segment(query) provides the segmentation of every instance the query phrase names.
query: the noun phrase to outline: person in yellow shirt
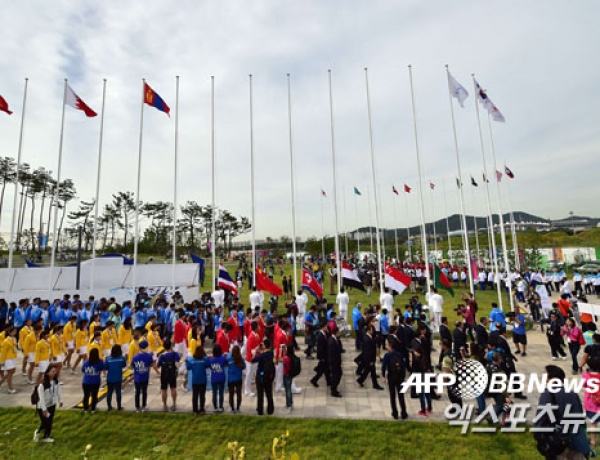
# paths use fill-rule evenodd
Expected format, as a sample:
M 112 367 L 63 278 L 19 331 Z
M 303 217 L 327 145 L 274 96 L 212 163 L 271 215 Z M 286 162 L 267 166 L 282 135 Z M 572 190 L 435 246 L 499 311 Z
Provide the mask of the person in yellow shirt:
M 150 335 L 153 329 L 153 327 L 156 323 L 156 315 L 152 312 L 149 317 L 148 321 L 145 326 L 146 332 L 147 330 L 148 335 Z
M 4 368 L 4 374 L 0 380 L 0 388 L 5 381 L 7 381 L 8 388 L 8 393 L 13 394 L 17 392 L 17 390 L 13 388 L 13 377 L 16 371 L 17 345 L 15 337 L 16 335 L 16 329 L 10 325 L 5 332 L 6 337 L 5 338 L 0 345 L 0 363 Z
M 41 330 L 39 335 L 39 339 L 36 344 L 35 351 L 35 363 L 38 369 L 38 373 L 36 383 L 35 382 L 36 388 L 40 384 L 44 375 L 50 363 L 51 353 L 51 346 L 49 342 L 49 332 L 45 330 Z
M 118 344 L 118 339 L 115 327 L 114 321 L 109 320 L 106 324 L 106 327 L 101 336 L 101 345 L 104 359 L 110 356 L 113 345 Z
M 57 373 L 56 375 L 60 385 L 63 382 L 60 380 L 60 376 L 63 366 L 63 362 L 65 358 L 65 346 L 63 337 L 63 333 L 64 327 L 57 324 L 54 328 L 54 333 L 50 337 L 49 341 L 51 346 L 51 361 L 57 369 Z
M 79 327 L 76 333 L 76 347 L 78 356 L 71 370 L 71 374 L 76 374 L 77 367 L 80 362 L 84 362 L 87 358 L 88 333 L 87 329 L 88 321 L 83 318 L 80 322 Z
M 102 327 L 101 326 L 101 325 L 98 314 L 94 314 L 90 322 L 89 327 L 89 333 L 90 337 L 94 337 L 95 331 L 96 333 L 96 328 Z
M 28 382 L 31 386 L 34 384 L 33 377 L 33 371 L 36 364 L 35 357 L 36 345 L 39 339 L 40 333 L 42 331 L 42 327 L 38 325 L 34 327 L 32 331 L 26 336 L 23 346 L 23 353 L 27 355 L 28 370 L 27 371 Z
M 67 323 L 64 327 L 63 332 L 63 337 L 65 345 L 66 351 L 66 358 L 63 362 L 65 369 L 70 369 L 71 365 L 71 359 L 74 352 L 76 348 L 75 347 L 76 335 L 77 331 L 76 324 L 76 315 L 72 315 Z
M 2 357 L 2 346 L 4 341 L 6 337 L 6 330 L 3 330 L 0 334 L 0 380 L 3 379 L 5 374 L 4 369 L 4 361 Z
M 132 328 L 131 319 L 129 316 L 121 325 L 118 332 L 118 343 L 121 347 L 123 356 L 128 356 L 129 346 L 132 339 Z
M 128 349 L 127 362 L 130 367 L 132 362 L 134 356 L 139 353 L 140 349 L 139 348 L 139 342 L 142 340 L 144 329 L 140 328 L 133 329 L 133 337 L 129 345 Z M 123 388 L 134 380 L 134 373 L 123 383 Z
M 33 331 L 32 320 L 29 318 L 19 332 L 18 340 L 18 344 L 20 348 L 23 352 L 22 371 L 22 375 L 27 376 L 27 365 L 28 359 L 27 353 L 25 350 L 25 345 L 27 336 Z
M 159 331 L 161 326 L 159 324 L 153 323 L 151 329 L 150 334 L 149 332 L 148 337 L 149 347 L 151 352 L 154 360 L 156 361 L 158 357 L 158 351 L 162 348 L 163 344 Z
M 99 356 L 102 356 L 102 350 L 100 340 L 101 342 L 101 335 L 102 335 L 101 331 L 97 330 L 96 330 L 93 335 L 93 336 L 88 345 L 87 349 L 87 353 L 88 357 L 90 355 L 90 351 L 95 348 L 98 349 Z
M 197 347 L 202 345 L 202 338 L 201 340 L 202 329 L 201 325 L 196 325 L 194 328 L 190 329 L 190 336 L 188 340 L 188 356 L 193 356 Z

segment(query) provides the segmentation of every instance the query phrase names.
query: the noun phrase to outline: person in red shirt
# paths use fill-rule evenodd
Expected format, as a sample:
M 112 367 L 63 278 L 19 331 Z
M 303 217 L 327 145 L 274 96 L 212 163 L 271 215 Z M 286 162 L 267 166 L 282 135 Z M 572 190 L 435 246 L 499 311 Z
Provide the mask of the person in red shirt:
M 223 323 L 221 329 L 217 332 L 216 339 L 216 343 L 220 346 L 223 353 L 229 353 L 231 342 L 229 336 L 230 331 L 231 333 L 231 325 L 228 323 Z
M 557 303 L 564 320 L 566 321 L 566 319 L 570 316 L 569 314 L 571 305 L 566 295 L 564 294 L 563 293 Z
M 251 308 L 249 307 L 246 312 L 246 319 L 244 323 L 244 337 L 247 341 L 249 336 L 252 331 L 251 325 L 254 321 L 255 319 Z
M 256 395 L 252 391 L 251 385 L 254 380 L 256 371 L 257 363 L 253 363 L 252 361 L 259 347 L 262 342 L 258 333 L 259 325 L 257 321 L 252 321 L 250 324 L 251 331 L 247 337 L 246 350 L 246 374 L 244 390 L 245 395 L 252 397 Z
M 260 313 L 260 315 L 258 319 L 257 318 L 258 326 L 258 332 L 260 339 L 261 343 L 263 341 L 265 337 L 266 321 L 267 310 L 263 309 Z
M 240 341 L 239 333 L 238 318 L 238 312 L 236 307 L 232 306 L 230 312 L 230 316 L 227 321 L 231 329 L 228 331 L 228 335 L 230 342 Z

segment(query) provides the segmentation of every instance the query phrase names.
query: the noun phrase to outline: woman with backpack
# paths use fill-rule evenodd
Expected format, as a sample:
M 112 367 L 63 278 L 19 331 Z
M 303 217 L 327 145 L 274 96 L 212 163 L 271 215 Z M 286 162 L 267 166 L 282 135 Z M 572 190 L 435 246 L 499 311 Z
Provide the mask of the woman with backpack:
M 213 407 L 214 413 L 219 413 L 223 412 L 225 377 L 225 368 L 227 365 L 227 360 L 223 355 L 221 347 L 217 344 L 213 348 L 213 355 L 210 359 L 211 380 L 213 396 Z
M 157 366 L 160 370 L 161 384 L 161 394 L 163 405 L 163 411 L 168 412 L 167 401 L 168 394 L 166 389 L 170 388 L 170 390 L 172 401 L 171 411 L 176 411 L 177 391 L 177 386 L 176 381 L 178 373 L 177 364 L 179 362 L 180 358 L 179 354 L 172 350 L 171 340 L 167 339 L 164 342 L 164 353 L 159 357 Z
M 240 347 L 236 345 L 233 347 L 231 352 L 228 356 L 228 374 L 229 396 L 229 401 L 232 413 L 239 413 L 242 400 L 242 372 L 246 369 L 246 365 L 242 357 Z M 234 404 L 234 395 L 237 395 L 236 404 Z
M 52 429 L 56 405 L 63 406 L 62 394 L 57 377 L 57 369 L 54 364 L 50 364 L 45 372 L 41 382 L 34 391 L 31 398 L 36 407 L 41 423 L 39 428 L 34 431 L 33 442 L 38 442 L 43 431 L 42 442 L 51 443 L 55 440 L 50 437 Z
M 579 352 L 582 345 L 585 345 L 585 339 L 581 330 L 577 326 L 575 320 L 572 318 L 568 318 L 563 328 L 563 333 L 567 338 L 568 345 L 569 349 L 572 359 L 572 367 L 573 375 L 577 375 L 579 366 L 577 356 Z

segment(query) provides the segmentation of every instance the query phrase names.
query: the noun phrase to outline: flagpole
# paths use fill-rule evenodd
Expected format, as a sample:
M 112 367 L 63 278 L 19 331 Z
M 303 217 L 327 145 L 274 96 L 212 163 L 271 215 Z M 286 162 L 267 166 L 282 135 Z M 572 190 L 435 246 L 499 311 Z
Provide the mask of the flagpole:
M 370 248 L 370 252 L 373 253 L 373 242 L 372 221 L 371 207 L 370 196 L 370 190 L 368 185 L 366 186 L 367 192 L 367 204 L 369 216 L 369 220 L 368 224 L 369 226 Z
M 385 262 L 387 259 L 386 251 L 385 236 L 385 228 L 378 229 L 378 231 L 380 235 L 381 247 L 381 251 L 382 259 L 381 266 L 384 267 Z M 377 187 L 380 198 L 381 196 L 381 190 L 379 184 Z M 376 206 L 378 209 L 377 203 L 376 201 Z M 384 222 L 382 222 L 383 226 Z
M 495 276 L 497 280 L 496 284 L 497 286 L 498 304 L 501 310 L 503 310 L 503 302 L 499 276 L 500 274 L 496 256 L 496 246 L 493 227 L 493 217 L 491 208 L 489 187 L 489 183 L 486 164 L 484 142 L 481 126 L 479 108 L 477 99 L 478 89 L 474 78 L 474 74 L 472 74 L 475 95 L 474 100 L 477 118 L 477 124 L 479 136 L 482 157 L 483 171 L 485 178 L 485 185 L 487 202 L 488 220 L 489 220 L 488 229 L 489 227 L 492 246 L 492 259 L 494 266 Z
M 338 296 L 343 283 L 343 272 L 339 248 L 338 230 L 337 193 L 336 165 L 335 148 L 334 123 L 333 98 L 332 91 L 332 80 L 331 71 L 329 68 L 328 73 L 329 91 L 330 113 L 331 141 L 331 145 L 333 177 L 334 218 L 335 226 L 335 241 L 336 264 L 338 280 L 337 285 Z
M 103 144 L 104 115 L 105 111 L 105 104 L 107 80 L 106 77 L 103 81 L 103 88 L 102 103 L 100 123 L 99 148 L 98 157 L 97 175 L 94 216 L 93 238 L 92 251 L 91 275 L 90 282 L 90 289 L 93 291 L 95 287 L 95 269 L 96 249 L 98 225 L 99 203 L 102 158 Z
M 138 157 L 137 179 L 135 205 L 135 215 L 134 220 L 135 224 L 134 239 L 133 272 L 132 281 L 133 279 L 132 287 L 134 299 L 136 295 L 135 292 L 137 285 L 138 246 L 139 242 L 139 219 L 141 175 L 143 144 L 143 132 L 144 110 L 144 100 L 145 96 L 144 92 L 146 79 L 142 79 L 142 96 L 140 118 L 139 148 Z
M 178 196 L 177 192 L 178 186 L 178 139 L 179 117 L 179 76 L 176 76 L 176 94 L 175 117 L 175 134 L 174 157 L 174 195 L 173 218 L 172 265 L 173 294 L 175 293 L 176 283 L 176 250 L 177 244 L 176 237 L 178 206 Z
M 356 255 L 358 256 L 360 252 L 360 238 L 359 221 L 358 216 L 357 203 L 356 194 L 353 194 L 354 196 L 355 220 L 356 218 L 356 230 L 357 250 L 357 254 Z
M 429 268 L 429 261 L 425 225 L 423 194 L 422 183 L 421 166 L 419 148 L 415 100 L 412 73 L 412 66 L 408 65 L 411 94 L 415 143 L 417 163 L 418 179 L 419 183 L 418 190 L 418 194 L 420 206 L 421 226 L 421 230 L 423 235 L 422 240 L 422 244 L 424 255 L 425 267 L 427 282 L 427 292 L 429 292 L 431 285 L 431 276 Z
M 433 194 L 434 190 L 430 188 L 431 192 L 430 193 L 431 201 L 432 225 L 434 237 L 434 249 L 436 262 L 437 264 L 437 250 L 438 252 L 437 243 L 437 236 L 436 227 L 435 216 L 434 199 Z
M 451 90 L 450 79 L 449 66 L 445 65 L 446 69 L 448 82 L 448 93 L 451 116 L 455 151 L 458 178 L 459 180 L 459 194 L 461 210 L 461 219 L 465 234 L 465 244 L 466 258 L 468 270 L 468 274 L 470 281 L 470 291 L 474 296 L 474 284 L 473 273 L 470 261 L 470 244 L 465 210 L 462 177 L 460 158 L 457 135 L 456 124 L 454 114 Z M 478 100 L 475 95 L 475 100 Z
M 12 271 L 15 233 L 15 229 L 17 214 L 16 210 L 18 199 L 19 175 L 22 158 L 23 139 L 26 107 L 28 83 L 28 79 L 27 76 L 24 80 L 24 88 L 22 109 L 20 129 L 17 156 L 17 172 L 15 182 L 15 190 L 13 199 L 13 203 L 11 229 L 9 247 L 7 286 L 6 291 L 12 291 L 12 280 L 14 277 Z
M 501 239 L 504 265 L 506 272 L 506 281 L 510 303 L 512 312 L 514 309 L 514 299 L 512 293 L 512 282 L 510 274 L 511 270 L 508 260 L 508 254 L 506 238 L 506 234 L 504 226 L 504 222 L 500 190 L 500 182 L 496 173 L 497 167 L 495 149 L 492 130 L 491 117 L 488 112 L 488 124 L 490 137 L 493 162 L 496 178 L 496 188 L 498 204 Z
M 67 77 L 64 80 L 64 88 L 60 135 L 59 146 L 58 168 L 57 171 L 57 182 L 55 194 L 57 198 L 57 202 L 54 211 L 53 220 L 54 218 L 53 227 L 53 241 L 51 255 L 49 278 L 49 297 L 53 287 L 53 273 L 54 269 L 57 244 L 57 232 L 58 228 L 57 224 L 58 214 L 58 206 L 60 198 L 60 185 L 62 165 L 64 130 L 65 113 L 67 89 Z
M 478 265 L 479 267 L 480 247 L 478 229 L 477 218 L 474 210 L 473 221 L 474 221 L 475 237 L 476 242 L 477 258 Z M 474 188 L 472 188 L 473 208 L 475 208 L 475 202 L 476 204 Z
M 249 95 L 250 117 L 250 142 L 251 176 L 251 207 L 252 229 L 252 270 L 253 288 L 256 288 L 256 238 L 255 231 L 256 227 L 255 214 L 255 198 L 254 163 L 254 146 L 253 123 L 253 97 L 252 78 L 252 74 L 249 74 Z
M 292 207 L 292 251 L 293 255 L 292 259 L 293 263 L 293 271 L 294 295 L 298 292 L 298 288 L 296 250 L 296 221 L 295 198 L 294 166 L 294 164 L 292 134 L 292 114 L 291 91 L 291 77 L 289 73 L 287 75 L 288 103 L 289 140 L 290 162 L 291 195 Z
M 446 218 L 447 235 L 448 243 L 448 253 L 450 260 L 451 264 L 453 264 L 453 257 L 449 255 L 452 254 L 452 248 L 450 232 L 449 217 L 449 211 L 446 192 L 445 189 L 445 180 L 442 180 L 442 192 L 443 190 L 445 208 Z
M 321 211 L 322 235 L 322 249 L 321 258 L 322 264 L 324 264 L 325 258 L 325 243 L 324 241 L 325 237 L 324 216 L 324 197 L 322 192 L 321 194 L 321 207 L 320 205 Z
M 214 292 L 217 286 L 218 272 L 216 264 L 216 249 L 215 245 L 216 223 L 216 188 L 215 184 L 216 178 L 215 169 L 216 169 L 215 146 L 215 78 L 211 75 L 211 215 L 211 254 L 212 276 L 212 291 Z M 253 266 L 255 261 L 254 230 L 254 215 L 252 215 L 252 223 L 253 247 L 252 251 L 253 257 Z M 252 171 L 252 193 L 253 195 L 253 169 Z M 254 205 L 254 199 L 252 195 L 252 210 Z M 250 85 L 251 83 L 251 75 L 250 77 Z M 251 156 L 251 163 L 253 161 Z M 252 139 L 252 131 L 251 136 Z
M 508 183 L 508 191 L 507 195 L 508 199 L 510 214 L 511 236 L 512 236 L 513 248 L 515 259 L 515 267 L 517 271 L 520 271 L 520 260 L 518 244 L 517 235 L 515 224 L 513 208 L 511 196 L 512 185 L 510 181 Z
M 399 254 L 398 240 L 397 231 L 397 205 L 395 199 L 393 199 L 394 219 L 394 235 L 395 243 L 396 261 L 397 265 L 400 261 Z
M 343 203 L 344 223 L 344 227 L 345 249 L 345 258 L 347 261 L 349 252 L 348 245 L 348 227 L 347 223 L 346 202 L 346 194 L 345 189 L 346 189 L 345 185 L 342 186 L 343 196 Z
M 410 231 L 410 227 L 411 226 L 407 225 L 407 242 L 409 250 L 409 255 L 410 263 L 414 262 L 413 261 L 412 248 L 412 243 Z M 409 211 L 408 200 L 408 191 L 407 193 L 405 189 L 404 193 L 405 199 L 406 214 L 407 216 Z

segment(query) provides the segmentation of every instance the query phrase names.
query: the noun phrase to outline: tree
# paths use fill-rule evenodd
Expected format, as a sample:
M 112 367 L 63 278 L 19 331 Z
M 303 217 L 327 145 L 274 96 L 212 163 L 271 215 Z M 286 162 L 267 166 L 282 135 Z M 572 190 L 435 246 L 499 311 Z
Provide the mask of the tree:
M 182 232 L 189 234 L 188 246 L 191 251 L 196 247 L 196 235 L 201 235 L 203 231 L 202 219 L 203 209 L 196 201 L 188 201 L 186 204 L 180 207 L 182 217 L 180 220 L 180 228 Z
M 120 229 L 124 231 L 123 248 L 127 247 L 129 231 L 132 227 L 132 221 L 135 211 L 135 201 L 133 192 L 127 191 L 129 192 L 118 192 L 117 194 L 113 194 L 113 205 L 118 213 L 117 224 Z
M 81 200 L 78 210 L 72 212 L 68 215 L 68 219 L 74 222 L 73 228 L 76 229 L 80 226 L 82 227 L 84 234 L 85 244 L 84 248 L 85 252 L 88 252 L 90 243 L 93 239 L 93 221 L 91 227 L 87 224 L 90 222 L 90 217 L 95 205 L 95 200 L 93 199 L 90 201 Z
M 60 222 L 57 234 L 56 249 L 57 251 L 59 247 L 60 237 L 62 230 L 67 209 L 68 203 L 74 199 L 76 195 L 75 185 L 71 179 L 67 179 L 63 182 L 61 182 L 59 189 L 59 195 L 56 202 L 58 209 L 62 209 L 62 213 Z
M 3 204 L 5 195 L 5 191 L 7 184 L 11 184 L 15 182 L 17 174 L 16 173 L 16 167 L 17 165 L 13 158 L 5 157 L 0 159 L 0 182 L 2 185 L 0 193 L 0 220 L 2 216 Z

